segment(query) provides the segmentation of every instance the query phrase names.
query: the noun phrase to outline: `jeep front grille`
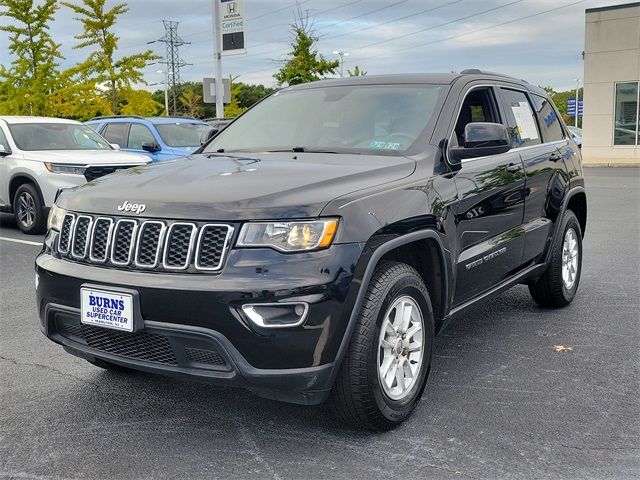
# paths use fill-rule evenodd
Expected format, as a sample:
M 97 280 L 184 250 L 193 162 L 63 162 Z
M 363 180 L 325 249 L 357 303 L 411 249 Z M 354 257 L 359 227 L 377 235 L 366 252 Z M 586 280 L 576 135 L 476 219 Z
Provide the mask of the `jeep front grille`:
M 234 229 L 231 225 L 204 223 L 187 223 L 178 221 L 142 220 L 127 218 L 113 218 L 69 213 L 64 218 L 57 244 L 57 253 L 63 258 L 76 262 L 98 264 L 127 269 L 167 271 L 218 271 L 222 268 L 232 237 Z

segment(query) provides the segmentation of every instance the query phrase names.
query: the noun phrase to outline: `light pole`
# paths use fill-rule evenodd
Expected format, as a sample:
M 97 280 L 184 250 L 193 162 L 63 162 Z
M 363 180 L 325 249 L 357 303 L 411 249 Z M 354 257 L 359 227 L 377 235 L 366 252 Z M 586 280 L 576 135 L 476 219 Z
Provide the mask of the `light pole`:
M 332 53 L 339 56 L 340 58 L 340 68 L 339 72 L 341 78 L 344 77 L 344 68 L 343 70 L 344 64 L 344 57 L 349 56 L 349 52 L 339 51 L 333 51 Z
M 578 124 L 579 104 L 579 93 L 580 79 L 578 78 L 573 79 L 576 83 L 576 94 L 575 99 L 576 97 L 575 114 L 575 127 L 578 128 Z
M 160 73 L 164 74 L 164 94 L 165 112 L 165 116 L 169 116 L 168 95 L 168 78 L 167 73 L 168 75 L 167 69 L 163 70 L 157 70 L 156 73 Z

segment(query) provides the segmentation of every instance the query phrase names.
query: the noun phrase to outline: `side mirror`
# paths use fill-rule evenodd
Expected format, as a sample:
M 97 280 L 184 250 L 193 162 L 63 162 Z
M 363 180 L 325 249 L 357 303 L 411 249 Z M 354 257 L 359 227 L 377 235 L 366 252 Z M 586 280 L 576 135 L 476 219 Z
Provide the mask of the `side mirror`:
M 116 150 L 120 150 L 120 148 L 121 148 L 119 144 L 115 143 L 112 143 L 110 144 L 112 148 Z
M 143 142 L 142 145 L 142 149 L 147 152 L 154 153 L 160 150 L 160 147 L 154 142 Z
M 465 159 L 468 159 L 505 153 L 511 149 L 511 142 L 508 130 L 504 125 L 495 123 L 481 122 L 468 123 L 465 127 L 465 142 L 463 147 L 454 147 L 450 149 L 450 156 L 452 163 L 458 163 Z
M 12 154 L 10 153 L 12 153 L 10 149 L 1 144 L 0 145 L 0 156 L 7 156 Z

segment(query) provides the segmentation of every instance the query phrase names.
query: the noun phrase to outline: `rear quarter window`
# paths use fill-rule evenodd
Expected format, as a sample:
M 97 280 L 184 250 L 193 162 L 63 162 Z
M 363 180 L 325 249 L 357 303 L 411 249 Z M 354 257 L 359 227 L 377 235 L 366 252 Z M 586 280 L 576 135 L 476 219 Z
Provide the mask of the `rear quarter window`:
M 560 141 L 564 139 L 565 135 L 559 118 L 557 112 L 551 102 L 547 99 L 533 93 L 532 98 L 536 112 L 543 140 L 545 143 L 550 142 Z

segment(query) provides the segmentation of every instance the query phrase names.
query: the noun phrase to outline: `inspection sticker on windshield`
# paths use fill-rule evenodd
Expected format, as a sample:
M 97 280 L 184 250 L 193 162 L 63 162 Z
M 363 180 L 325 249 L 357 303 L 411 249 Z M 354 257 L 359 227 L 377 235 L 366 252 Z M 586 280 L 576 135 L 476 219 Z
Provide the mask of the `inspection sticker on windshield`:
M 393 142 L 377 141 L 372 141 L 370 144 L 370 148 L 374 149 L 378 149 L 399 150 L 400 148 L 400 143 Z
M 133 295 L 86 288 L 81 288 L 81 323 L 125 331 L 132 332 L 134 327 L 133 314 Z

